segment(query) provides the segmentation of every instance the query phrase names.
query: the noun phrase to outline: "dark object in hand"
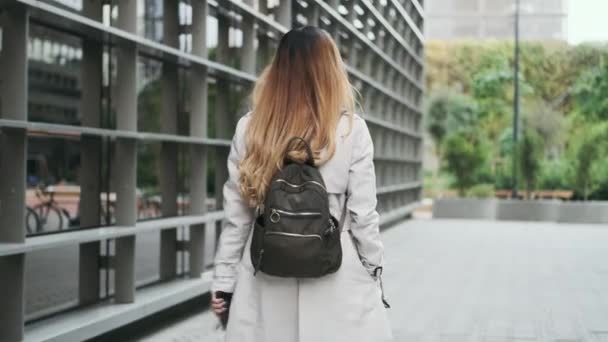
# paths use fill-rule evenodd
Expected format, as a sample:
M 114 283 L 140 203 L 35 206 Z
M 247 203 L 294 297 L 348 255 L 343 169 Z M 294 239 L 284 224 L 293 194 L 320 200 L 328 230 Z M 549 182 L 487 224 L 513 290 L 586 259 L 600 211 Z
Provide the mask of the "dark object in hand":
M 223 329 L 225 330 L 228 322 L 230 304 L 233 294 L 231 293 L 220 291 L 216 291 L 215 293 L 215 297 L 224 300 L 224 306 L 226 310 L 219 315 L 220 321 L 221 324 Z

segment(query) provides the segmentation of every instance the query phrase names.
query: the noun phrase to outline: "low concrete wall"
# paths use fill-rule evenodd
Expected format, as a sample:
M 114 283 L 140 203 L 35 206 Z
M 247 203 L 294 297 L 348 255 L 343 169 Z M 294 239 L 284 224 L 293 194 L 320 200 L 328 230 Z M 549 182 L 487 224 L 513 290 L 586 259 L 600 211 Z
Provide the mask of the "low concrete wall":
M 487 199 L 457 198 L 435 199 L 433 206 L 433 218 L 487 219 L 498 220 L 548 221 L 570 223 L 608 224 L 608 202 L 564 202 L 556 200 L 509 200 Z
M 528 200 L 501 200 L 496 203 L 498 203 L 496 219 L 499 220 L 512 220 L 535 221 L 557 221 L 559 215 L 560 201 Z
M 486 199 L 464 198 L 445 198 L 445 199 L 436 199 L 433 204 L 433 218 L 459 218 L 482 219 L 495 219 L 496 215 L 497 199 Z
M 608 223 L 608 202 L 563 202 L 560 207 L 558 219 L 559 222 L 570 223 Z

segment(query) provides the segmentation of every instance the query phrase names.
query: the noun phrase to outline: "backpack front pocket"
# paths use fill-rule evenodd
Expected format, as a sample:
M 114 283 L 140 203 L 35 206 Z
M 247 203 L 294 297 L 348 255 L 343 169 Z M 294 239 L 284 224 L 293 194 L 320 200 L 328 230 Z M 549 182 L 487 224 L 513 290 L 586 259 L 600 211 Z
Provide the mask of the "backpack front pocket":
M 284 277 L 316 277 L 322 274 L 322 257 L 325 244 L 321 235 L 317 234 L 299 234 L 280 231 L 266 231 L 264 234 L 264 252 L 260 270 L 267 274 Z

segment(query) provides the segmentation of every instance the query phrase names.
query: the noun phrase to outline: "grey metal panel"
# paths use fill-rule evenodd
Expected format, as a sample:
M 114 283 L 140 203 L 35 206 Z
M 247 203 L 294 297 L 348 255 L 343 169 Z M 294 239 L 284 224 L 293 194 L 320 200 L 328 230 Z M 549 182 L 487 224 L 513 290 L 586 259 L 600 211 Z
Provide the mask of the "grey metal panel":
M 6 256 L 0 257 L 0 273 L 3 279 L 0 283 L 0 292 L 2 299 L 2 308 L 0 311 L 0 340 L 5 341 L 20 341 L 23 335 L 24 317 L 25 312 L 24 307 L 24 269 L 25 255 L 21 254 Z M 10 279 L 10 281 L 5 281 L 5 279 Z
M 115 173 L 117 177 L 116 186 L 116 225 L 129 227 L 135 225 L 137 215 L 135 206 L 136 204 L 136 171 L 137 164 L 136 155 L 136 145 L 134 140 L 118 139 L 116 146 L 116 150 Z M 135 253 L 135 236 L 132 235 L 123 237 L 117 238 L 115 242 L 116 249 L 115 254 L 115 297 L 118 303 L 128 303 L 134 301 L 135 293 L 134 259 Z
M 178 161 L 178 151 L 176 143 L 163 142 L 161 146 L 160 169 L 161 208 L 162 216 L 169 217 L 178 215 L 177 197 L 178 175 L 177 165 Z M 162 102 L 161 121 L 161 131 L 166 134 L 177 134 L 177 119 L 179 110 L 178 101 L 179 81 L 177 65 L 170 62 L 164 62 L 162 66 L 161 89 Z M 160 277 L 164 280 L 174 278 L 177 273 L 177 228 L 160 231 Z M 178 9 L 179 0 L 163 0 L 163 43 L 174 48 L 179 48 L 179 43 L 178 29 L 179 25 Z
M 16 4 L 12 4 L 2 12 L 2 39 L 3 49 L 0 55 L 1 88 L 0 90 L 1 102 L 0 115 L 18 121 L 27 120 L 28 83 L 27 42 L 29 31 L 29 14 L 26 7 Z M 0 243 L 22 243 L 25 238 L 25 197 L 27 146 L 27 140 L 24 132 L 17 130 L 6 130 L 0 133 Z M 0 341 L 17 341 L 22 339 L 24 320 L 24 254 L 0 257 L 0 301 L 2 305 L 0 312 Z
M 391 1 L 395 7 L 399 10 L 399 12 L 410 26 L 413 30 L 418 39 L 422 42 L 424 41 L 424 38 L 422 33 L 419 27 L 413 21 L 408 13 L 399 2 L 398 0 L 391 0 Z M 421 8 L 420 4 L 415 0 L 411 0 L 415 5 L 414 7 L 420 12 Z
M 197 68 L 193 70 L 191 80 L 191 90 L 190 99 L 192 104 L 190 116 L 190 136 L 206 139 L 208 130 L 208 94 L 207 72 L 206 68 Z M 207 214 L 207 165 L 208 149 L 204 146 L 190 146 L 190 214 Z M 191 277 L 196 277 L 202 273 L 205 264 L 204 255 L 205 238 L 206 228 L 210 224 L 197 224 L 189 226 L 189 242 L 188 246 L 189 272 Z M 207 40 L 206 29 L 209 6 L 206 1 L 201 0 L 193 2 L 192 17 L 193 46 L 192 53 L 205 58 L 207 57 Z
M 119 138 L 115 142 L 114 166 L 116 201 L 115 209 L 116 224 L 120 226 L 134 226 L 137 218 L 136 207 L 136 199 L 137 144 L 135 140 Z M 126 131 L 137 131 L 137 63 L 138 47 L 131 41 L 125 41 L 120 44 L 116 52 L 116 61 L 118 69 L 116 91 L 116 114 L 117 128 Z M 127 236 L 115 239 L 114 283 L 115 298 L 118 303 L 129 303 L 135 301 L 135 236 Z M 118 4 L 118 26 L 126 32 L 135 33 L 137 29 L 137 1 L 123 1 Z
M 215 117 L 215 128 L 217 137 L 225 139 L 230 139 L 232 135 L 235 113 L 230 113 L 229 109 L 231 85 L 224 80 L 219 80 L 216 84 Z M 229 37 L 230 23 L 226 18 L 220 17 L 218 20 L 218 31 L 217 60 L 221 63 L 229 63 Z M 215 189 L 214 189 L 216 205 L 216 209 L 223 209 L 223 186 L 228 178 L 227 162 L 215 162 Z M 216 161 L 223 161 L 227 160 L 229 151 L 225 150 L 221 151 L 215 149 L 214 156 Z M 222 228 L 222 222 L 217 222 L 215 230 L 215 240 L 218 241 Z
M 62 135 L 68 137 L 74 137 L 87 135 L 98 137 L 104 137 L 116 139 L 122 138 L 148 141 L 167 142 L 215 146 L 222 147 L 230 147 L 231 141 L 227 139 L 217 139 L 198 137 L 192 137 L 179 135 L 159 133 L 137 132 L 117 129 L 117 130 L 79 126 L 74 126 L 59 124 L 33 122 L 29 122 L 18 120 L 0 119 L 0 128 L 14 128 L 27 129 L 28 131 L 43 132 L 56 135 Z
M 377 189 L 377 194 L 380 195 L 396 192 L 403 191 L 420 188 L 423 184 L 420 182 L 410 182 L 412 183 L 407 183 L 392 185 L 384 186 Z
M 137 149 L 136 141 L 132 139 L 120 139 L 115 142 L 114 166 L 116 202 L 115 207 L 116 224 L 120 226 L 134 226 L 137 218 L 136 205 L 137 198 L 136 193 Z M 116 54 L 117 73 L 116 80 L 116 128 L 127 131 L 137 131 L 137 90 L 138 70 L 137 66 L 138 46 L 132 41 L 123 41 L 118 47 Z M 115 300 L 119 303 L 129 303 L 135 301 L 135 235 L 117 238 L 115 242 L 114 266 L 114 282 Z M 137 30 L 137 23 L 138 1 L 121 1 L 118 5 L 118 16 L 117 25 L 124 32 L 135 34 Z
M 116 305 L 111 301 L 106 301 L 92 306 L 86 307 L 28 325 L 25 331 L 25 341 L 55 341 L 59 342 L 82 341 L 123 326 L 150 315 L 208 292 L 210 285 L 210 274 L 206 274 L 202 277 L 197 279 L 178 280 L 148 287 L 138 291 L 138 299 L 135 303 Z
M 390 25 L 382 15 L 374 6 L 369 0 L 360 0 L 360 2 L 364 4 L 370 12 L 374 14 L 374 16 L 394 37 L 395 41 L 399 42 L 406 51 L 420 64 L 424 63 L 423 62 L 422 58 L 410 47 L 409 43 L 405 41 L 403 37 Z
M 399 95 L 371 78 L 365 74 L 352 67 L 347 64 L 346 68 L 350 75 L 355 77 L 360 80 L 366 83 L 375 89 L 394 100 L 421 114 L 420 108 L 415 105 L 408 100 Z
M 343 26 L 349 30 L 353 34 L 362 42 L 363 42 L 378 56 L 384 60 L 387 64 L 391 65 L 394 69 L 398 71 L 403 75 L 415 86 L 421 90 L 425 89 L 421 82 L 417 80 L 408 72 L 402 69 L 400 65 L 398 64 L 388 56 L 377 46 L 369 41 L 362 33 L 355 29 L 353 25 L 345 20 L 339 13 L 322 0 L 313 0 Z
M 290 27 L 292 26 L 292 1 L 290 0 L 280 0 L 278 8 L 276 8 L 276 14 L 275 14 L 278 22 L 282 24 L 283 26 Z
M 256 31 L 254 25 L 254 21 L 252 16 L 248 15 L 243 17 L 241 21 L 241 30 L 243 33 L 243 44 L 241 48 L 241 70 L 251 74 L 256 74 L 256 58 L 255 43 Z M 253 0 L 244 0 L 244 5 L 249 5 L 250 7 L 253 3 Z
M 0 242 L 0 257 L 5 256 L 26 253 L 32 251 L 71 245 L 88 242 L 105 240 L 134 235 L 141 232 L 149 232 L 166 229 L 178 226 L 187 226 L 199 224 L 212 223 L 223 219 L 224 215 L 223 211 L 215 211 L 202 215 L 183 216 L 138 222 L 133 226 L 115 226 L 78 230 L 67 231 L 59 234 L 53 234 L 30 237 L 21 243 L 16 243 Z
M 99 210 L 101 206 L 100 194 L 101 190 L 99 179 L 101 167 L 101 141 L 98 137 L 82 136 L 80 143 L 80 150 L 81 165 L 79 179 L 81 189 L 79 205 L 80 225 L 84 227 L 99 226 L 100 222 Z M 92 127 L 100 127 L 101 119 L 101 96 L 102 90 L 103 46 L 97 42 L 84 39 L 82 46 L 81 84 L 83 89 L 81 99 L 82 125 Z M 79 260 L 78 299 L 80 304 L 89 304 L 94 303 L 98 300 L 100 291 L 100 277 L 99 266 L 100 242 L 96 241 L 79 245 Z M 94 20 L 102 20 L 102 0 L 90 0 L 83 2 L 83 14 Z
M 377 118 L 367 115 L 362 115 L 363 118 L 369 123 L 380 126 L 385 129 L 395 131 L 409 136 L 416 139 L 422 139 L 422 135 L 415 131 L 406 127 L 401 127 Z
M 264 13 L 264 12 L 261 8 L 259 13 L 249 4 L 246 2 L 251 0 L 240 1 L 236 0 L 219 0 L 218 2 L 219 4 L 227 7 L 232 11 L 234 11 L 240 15 L 252 18 L 259 25 L 264 27 L 264 29 L 273 31 L 277 33 L 285 33 L 287 29 L 286 30 L 286 26 L 283 25 L 274 20 Z M 261 3 L 267 0 L 259 0 L 260 3 L 259 6 L 262 7 Z

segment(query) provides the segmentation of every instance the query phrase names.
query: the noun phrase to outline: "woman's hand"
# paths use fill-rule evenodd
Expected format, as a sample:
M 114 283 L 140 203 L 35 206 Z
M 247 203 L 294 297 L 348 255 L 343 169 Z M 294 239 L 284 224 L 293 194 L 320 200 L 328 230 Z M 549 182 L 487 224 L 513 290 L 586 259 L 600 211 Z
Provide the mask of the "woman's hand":
M 216 297 L 216 293 L 212 292 L 211 302 L 212 310 L 219 318 L 222 313 L 226 311 L 227 309 L 225 306 L 226 303 L 224 299 L 218 298 Z

